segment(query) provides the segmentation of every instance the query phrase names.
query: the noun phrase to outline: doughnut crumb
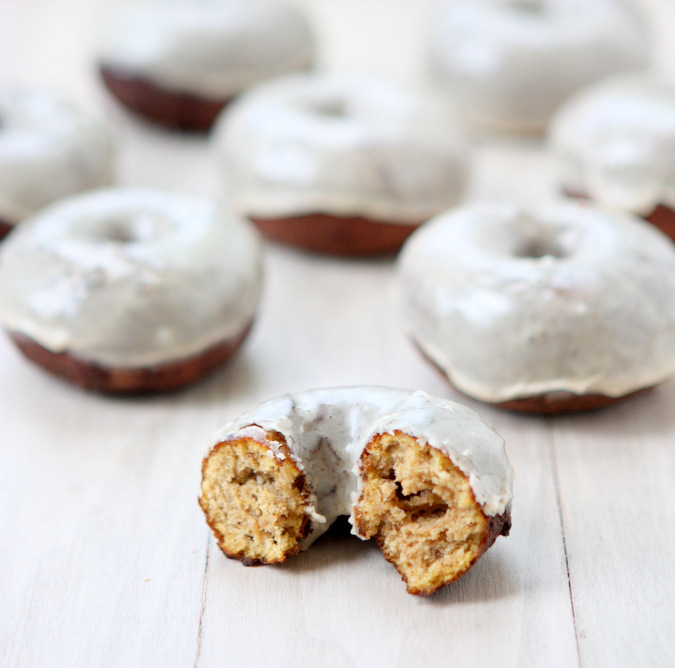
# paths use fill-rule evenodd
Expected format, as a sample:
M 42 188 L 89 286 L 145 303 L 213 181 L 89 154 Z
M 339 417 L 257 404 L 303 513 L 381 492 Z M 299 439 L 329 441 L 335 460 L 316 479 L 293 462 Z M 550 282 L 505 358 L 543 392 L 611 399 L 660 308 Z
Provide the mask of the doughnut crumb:
M 309 533 L 309 517 L 306 512 L 308 495 L 305 489 L 305 477 L 292 458 L 283 436 L 277 432 L 267 431 L 268 446 L 246 436 L 218 443 L 202 464 L 202 484 L 199 502 L 221 550 L 229 557 L 239 559 L 246 565 L 281 563 L 300 550 L 300 541 Z M 274 455 L 275 450 L 281 458 Z
M 375 538 L 385 557 L 400 573 L 410 594 L 429 595 L 458 578 L 467 571 L 500 534 L 507 535 L 510 527 L 508 512 L 494 520 L 487 516 L 476 501 L 467 477 L 444 453 L 399 431 L 392 434 L 377 434 L 365 448 L 360 461 L 363 489 L 354 509 L 355 526 L 364 538 Z

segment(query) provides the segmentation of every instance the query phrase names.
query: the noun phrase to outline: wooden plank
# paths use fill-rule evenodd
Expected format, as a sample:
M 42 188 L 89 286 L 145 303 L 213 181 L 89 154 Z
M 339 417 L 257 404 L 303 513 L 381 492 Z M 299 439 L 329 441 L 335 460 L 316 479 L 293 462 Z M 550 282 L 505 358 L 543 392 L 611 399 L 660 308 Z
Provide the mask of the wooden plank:
M 674 522 L 671 509 L 675 506 L 675 450 L 672 446 L 675 429 L 675 386 L 671 384 L 610 409 L 586 415 L 557 420 L 555 430 L 555 452 L 576 622 L 583 666 L 645 665 L 675 665 L 675 644 L 672 631 L 675 620 L 675 581 L 672 576 L 675 555 Z
M 203 442 L 214 426 L 215 416 L 209 384 L 165 399 L 117 400 L 85 394 L 33 369 L 1 340 L 0 350 L 3 372 L 0 394 L 3 415 L 0 448 L 0 664 L 4 666 L 118 665 L 188 665 L 194 661 L 206 547 L 206 538 L 196 501 L 198 466 Z

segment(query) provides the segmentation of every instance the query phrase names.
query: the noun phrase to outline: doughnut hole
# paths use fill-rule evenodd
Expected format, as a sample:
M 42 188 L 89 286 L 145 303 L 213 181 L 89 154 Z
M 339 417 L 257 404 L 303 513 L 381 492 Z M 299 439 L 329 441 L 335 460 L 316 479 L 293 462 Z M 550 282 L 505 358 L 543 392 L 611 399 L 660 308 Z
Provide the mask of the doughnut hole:
M 375 538 L 385 557 L 396 569 L 406 583 L 409 594 L 429 595 L 455 580 L 467 571 L 494 540 L 490 521 L 476 501 L 467 478 L 442 452 L 400 432 L 375 436 L 361 455 L 363 489 L 354 509 L 354 522 L 359 532 L 366 538 Z M 508 533 L 508 528 L 500 527 L 500 532 Z
M 282 562 L 299 551 L 301 541 L 309 532 L 309 518 L 306 512 L 307 498 L 304 476 L 292 459 L 283 437 L 275 432 L 266 432 L 269 446 L 274 442 L 283 459 L 277 459 L 269 447 L 249 438 L 239 438 L 219 443 L 203 462 L 201 495 L 199 503 L 222 551 L 229 557 L 239 559 L 246 565 L 270 564 Z
M 511 255 L 517 258 L 536 260 L 547 258 L 563 259 L 573 255 L 578 245 L 578 231 L 573 227 L 562 225 L 551 225 L 526 215 L 522 215 L 512 221 L 510 236 Z
M 323 99 L 315 100 L 310 104 L 310 110 L 316 115 L 328 118 L 333 118 L 337 119 L 346 117 L 348 113 L 346 101 L 338 98 L 327 98 Z
M 504 9 L 510 9 L 524 13 L 539 14 L 543 14 L 546 10 L 542 1 L 543 0 L 507 0 Z
M 515 250 L 515 256 L 520 258 L 537 259 L 541 259 L 545 257 L 562 258 L 569 256 L 569 251 L 560 244 L 557 240 L 548 238 L 535 238 L 523 239 L 520 244 Z
M 120 244 L 141 243 L 161 238 L 174 231 L 174 226 L 171 221 L 163 216 L 152 213 L 142 212 L 136 214 L 111 217 L 101 227 L 97 235 L 97 239 Z

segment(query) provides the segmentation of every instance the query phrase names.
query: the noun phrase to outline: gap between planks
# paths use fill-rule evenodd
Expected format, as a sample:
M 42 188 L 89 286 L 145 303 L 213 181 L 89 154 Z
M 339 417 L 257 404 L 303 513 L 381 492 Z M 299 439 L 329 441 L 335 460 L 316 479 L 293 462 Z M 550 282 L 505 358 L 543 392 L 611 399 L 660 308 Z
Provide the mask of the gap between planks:
M 201 650 L 203 626 L 203 622 L 205 611 L 207 595 L 208 577 L 210 555 L 211 543 L 211 534 L 209 530 L 207 533 L 207 541 L 205 557 L 205 562 L 201 589 L 199 618 L 195 658 L 193 668 L 197 668 L 199 663 Z
M 548 447 L 555 493 L 562 543 L 568 587 L 574 633 L 578 664 L 579 668 L 582 668 L 581 656 L 575 611 L 573 588 L 571 578 L 566 540 L 564 516 L 562 506 L 558 472 L 556 443 L 555 434 L 555 417 L 548 417 L 546 421 L 547 443 Z

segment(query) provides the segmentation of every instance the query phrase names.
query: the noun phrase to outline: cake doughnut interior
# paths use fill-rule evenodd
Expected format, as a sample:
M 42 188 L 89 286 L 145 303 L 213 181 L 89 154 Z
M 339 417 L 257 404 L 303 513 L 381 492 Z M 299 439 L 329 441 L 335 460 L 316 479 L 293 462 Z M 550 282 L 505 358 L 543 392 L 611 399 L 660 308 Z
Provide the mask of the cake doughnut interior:
M 476 502 L 466 475 L 459 470 L 446 455 L 405 434 L 399 432 L 377 436 L 366 447 L 362 459 L 363 490 L 354 509 L 355 524 L 362 535 L 376 540 L 386 559 L 394 565 L 406 581 L 411 592 L 422 593 L 433 591 L 465 573 L 496 538 L 488 518 Z M 504 531 L 503 524 L 496 533 Z
M 304 474 L 292 460 L 282 435 L 269 431 L 265 438 L 287 456 L 281 461 L 270 455 L 270 449 L 256 440 L 248 438 L 218 444 L 204 464 L 201 504 L 218 539 L 219 544 L 227 556 L 239 559 L 246 565 L 278 563 L 297 553 L 310 528 L 305 509 L 308 499 L 305 490 Z
M 215 445 L 203 464 L 200 504 L 223 552 L 247 565 L 280 563 L 310 545 L 339 515 L 349 515 L 354 534 L 364 539 L 375 538 L 385 557 L 401 575 L 411 594 L 430 594 L 464 574 L 500 535 L 507 535 L 510 527 L 511 469 L 498 436 L 468 408 L 418 392 L 413 394 L 382 388 L 343 388 L 290 395 L 261 405 L 218 433 Z

